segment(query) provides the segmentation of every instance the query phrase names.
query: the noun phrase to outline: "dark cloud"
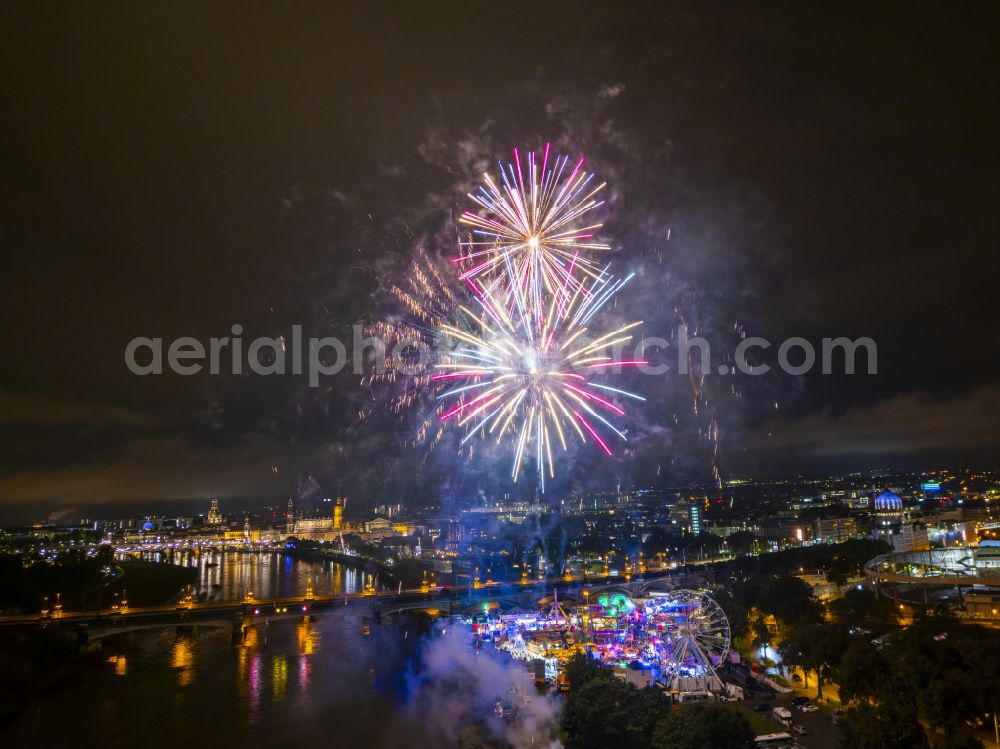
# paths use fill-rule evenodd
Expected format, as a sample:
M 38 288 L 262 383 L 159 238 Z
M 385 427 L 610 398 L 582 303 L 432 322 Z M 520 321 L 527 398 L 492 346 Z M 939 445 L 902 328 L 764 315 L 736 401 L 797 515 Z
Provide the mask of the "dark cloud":
M 903 393 L 867 405 L 850 407 L 840 412 L 828 408 L 794 419 L 782 418 L 760 427 L 748 436 L 747 444 L 766 458 L 792 454 L 812 457 L 835 457 L 865 455 L 878 457 L 903 453 L 926 453 L 934 451 L 951 455 L 958 453 L 981 455 L 995 449 L 1000 433 L 1000 389 L 986 386 L 964 395 L 938 400 L 924 393 Z
M 605 228 L 617 248 L 616 267 L 639 273 L 631 297 L 614 314 L 642 317 L 653 336 L 683 321 L 725 349 L 743 332 L 768 337 L 872 336 L 879 345 L 879 376 L 709 380 L 703 387 L 671 377 L 649 385 L 650 404 L 633 426 L 637 446 L 621 463 L 603 464 L 567 484 L 709 476 L 716 426 L 722 470 L 775 454 L 765 435 L 777 402 L 795 438 L 782 443 L 782 464 L 790 471 L 823 454 L 842 470 L 855 459 L 806 431 L 824 429 L 831 445 L 846 444 L 851 428 L 874 435 L 870 449 L 885 456 L 937 449 L 908 429 L 886 430 L 867 418 L 903 424 L 906 403 L 941 415 L 985 397 L 1000 371 L 992 288 L 997 269 L 992 213 L 998 194 L 995 8 L 950 13 L 883 4 L 859 10 L 802 6 L 673 8 L 642 3 L 629 13 L 615 6 L 485 7 L 476 16 L 423 6 L 386 13 L 326 6 L 98 9 L 17 6 L 16 38 L 0 52 L 5 81 L 0 216 L 5 248 L 0 314 L 7 324 L 0 356 L 0 443 L 7 496 L 84 498 L 245 492 L 284 496 L 307 477 L 362 495 L 469 494 L 447 465 L 429 466 L 418 488 L 407 434 L 360 435 L 350 431 L 361 398 L 357 378 L 340 377 L 309 393 L 295 377 L 134 377 L 124 368 L 123 350 L 133 336 L 218 336 L 238 322 L 252 336 L 285 334 L 299 322 L 313 335 L 336 334 L 383 311 L 381 293 L 408 268 L 418 248 L 437 258 L 454 244 L 453 218 L 477 173 L 519 147 L 553 141 L 559 150 L 582 153 L 610 186 Z M 989 444 L 990 434 L 977 426 L 975 445 Z
M 17 426 L 37 426 L 56 427 L 83 424 L 93 428 L 113 425 L 139 428 L 153 426 L 157 421 L 147 414 L 111 403 L 85 403 L 52 393 L 40 393 L 0 391 L 0 427 Z
M 247 441 L 217 448 L 200 445 L 171 436 L 136 437 L 117 447 L 102 450 L 90 459 L 37 470 L 8 471 L 0 480 L 0 499 L 10 501 L 33 500 L 61 500 L 76 502 L 133 499 L 170 499 L 221 496 L 280 496 L 289 492 L 289 481 L 283 470 L 288 448 L 275 443 Z M 322 456 L 311 455 L 307 460 L 321 462 Z

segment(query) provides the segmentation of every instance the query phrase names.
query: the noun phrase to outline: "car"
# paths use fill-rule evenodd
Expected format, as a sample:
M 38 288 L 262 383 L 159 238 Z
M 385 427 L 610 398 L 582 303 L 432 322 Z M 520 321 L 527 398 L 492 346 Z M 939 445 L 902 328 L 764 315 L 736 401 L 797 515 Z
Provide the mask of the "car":
M 756 712 L 770 712 L 770 706 L 762 703 L 758 703 L 752 708 Z
M 793 681 L 797 683 L 801 683 L 802 681 L 802 677 L 797 673 L 793 673 L 791 677 Z
M 810 713 L 816 712 L 820 709 L 816 705 L 808 703 L 801 705 L 799 709 L 803 712 Z
M 808 697 L 800 696 L 792 699 L 790 703 L 794 706 L 800 706 L 809 703 Z
M 834 710 L 833 711 L 833 715 L 839 716 L 843 716 L 845 713 L 843 709 L 838 708 Z
M 806 735 L 810 732 L 806 728 L 797 724 L 792 725 L 792 729 L 796 734 L 801 735 Z

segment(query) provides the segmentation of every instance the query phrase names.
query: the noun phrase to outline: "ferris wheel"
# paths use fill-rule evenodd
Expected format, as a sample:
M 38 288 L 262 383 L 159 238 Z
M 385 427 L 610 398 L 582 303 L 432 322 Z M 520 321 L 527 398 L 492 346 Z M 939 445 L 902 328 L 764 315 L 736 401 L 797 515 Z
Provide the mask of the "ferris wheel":
M 730 649 L 731 635 L 728 619 L 720 606 L 707 594 L 691 590 L 680 589 L 673 591 L 658 602 L 654 616 L 663 634 L 659 648 L 665 669 L 670 674 L 673 681 L 689 678 L 716 682 L 715 670 L 725 661 Z

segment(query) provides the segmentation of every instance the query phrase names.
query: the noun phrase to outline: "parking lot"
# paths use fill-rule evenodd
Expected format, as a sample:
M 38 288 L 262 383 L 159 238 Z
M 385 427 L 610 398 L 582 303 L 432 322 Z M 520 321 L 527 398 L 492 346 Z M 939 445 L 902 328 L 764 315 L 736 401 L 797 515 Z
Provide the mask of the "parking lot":
M 809 749 L 836 749 L 842 741 L 843 733 L 839 727 L 833 724 L 830 708 L 822 707 L 816 712 L 805 712 L 791 703 L 797 695 L 793 693 L 786 696 L 778 695 L 769 700 L 760 699 L 760 692 L 745 701 L 744 706 L 752 711 L 757 704 L 766 704 L 769 711 L 758 713 L 764 721 L 755 721 L 755 728 L 766 724 L 768 733 L 786 732 L 792 735 L 800 745 Z M 809 733 L 800 736 L 789 727 L 785 727 L 772 717 L 771 710 L 775 707 L 785 707 L 791 711 L 793 725 L 799 725 L 805 728 Z M 811 699 L 810 704 L 815 704 Z

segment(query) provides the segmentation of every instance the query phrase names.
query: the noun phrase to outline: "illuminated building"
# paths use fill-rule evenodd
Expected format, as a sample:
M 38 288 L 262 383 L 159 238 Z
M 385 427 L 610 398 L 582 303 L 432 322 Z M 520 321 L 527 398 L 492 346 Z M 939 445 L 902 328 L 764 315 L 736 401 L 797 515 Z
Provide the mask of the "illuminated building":
M 318 541 L 333 541 L 339 539 L 341 533 L 346 527 L 343 521 L 343 515 L 344 501 L 339 496 L 334 504 L 332 514 L 308 518 L 299 516 L 289 523 L 287 533 L 296 537 Z
M 211 500 L 211 505 L 207 515 L 207 523 L 210 525 L 221 525 L 223 521 L 222 515 L 219 506 L 219 501 L 216 497 Z
M 928 537 L 927 528 L 922 524 L 909 523 L 900 525 L 898 529 L 892 532 L 889 539 L 895 552 L 907 552 L 912 551 L 925 550 L 930 548 Z
M 689 514 L 690 527 L 692 534 L 697 535 L 701 534 L 701 506 L 697 503 L 692 503 L 690 507 Z
M 819 541 L 834 542 L 842 541 L 856 536 L 858 532 L 856 519 L 852 517 L 844 518 L 819 518 L 814 521 L 814 538 Z
M 882 525 L 888 525 L 894 523 L 899 522 L 903 515 L 903 508 L 902 499 L 891 490 L 887 489 L 880 493 L 874 498 L 873 505 L 874 512 L 878 522 Z

